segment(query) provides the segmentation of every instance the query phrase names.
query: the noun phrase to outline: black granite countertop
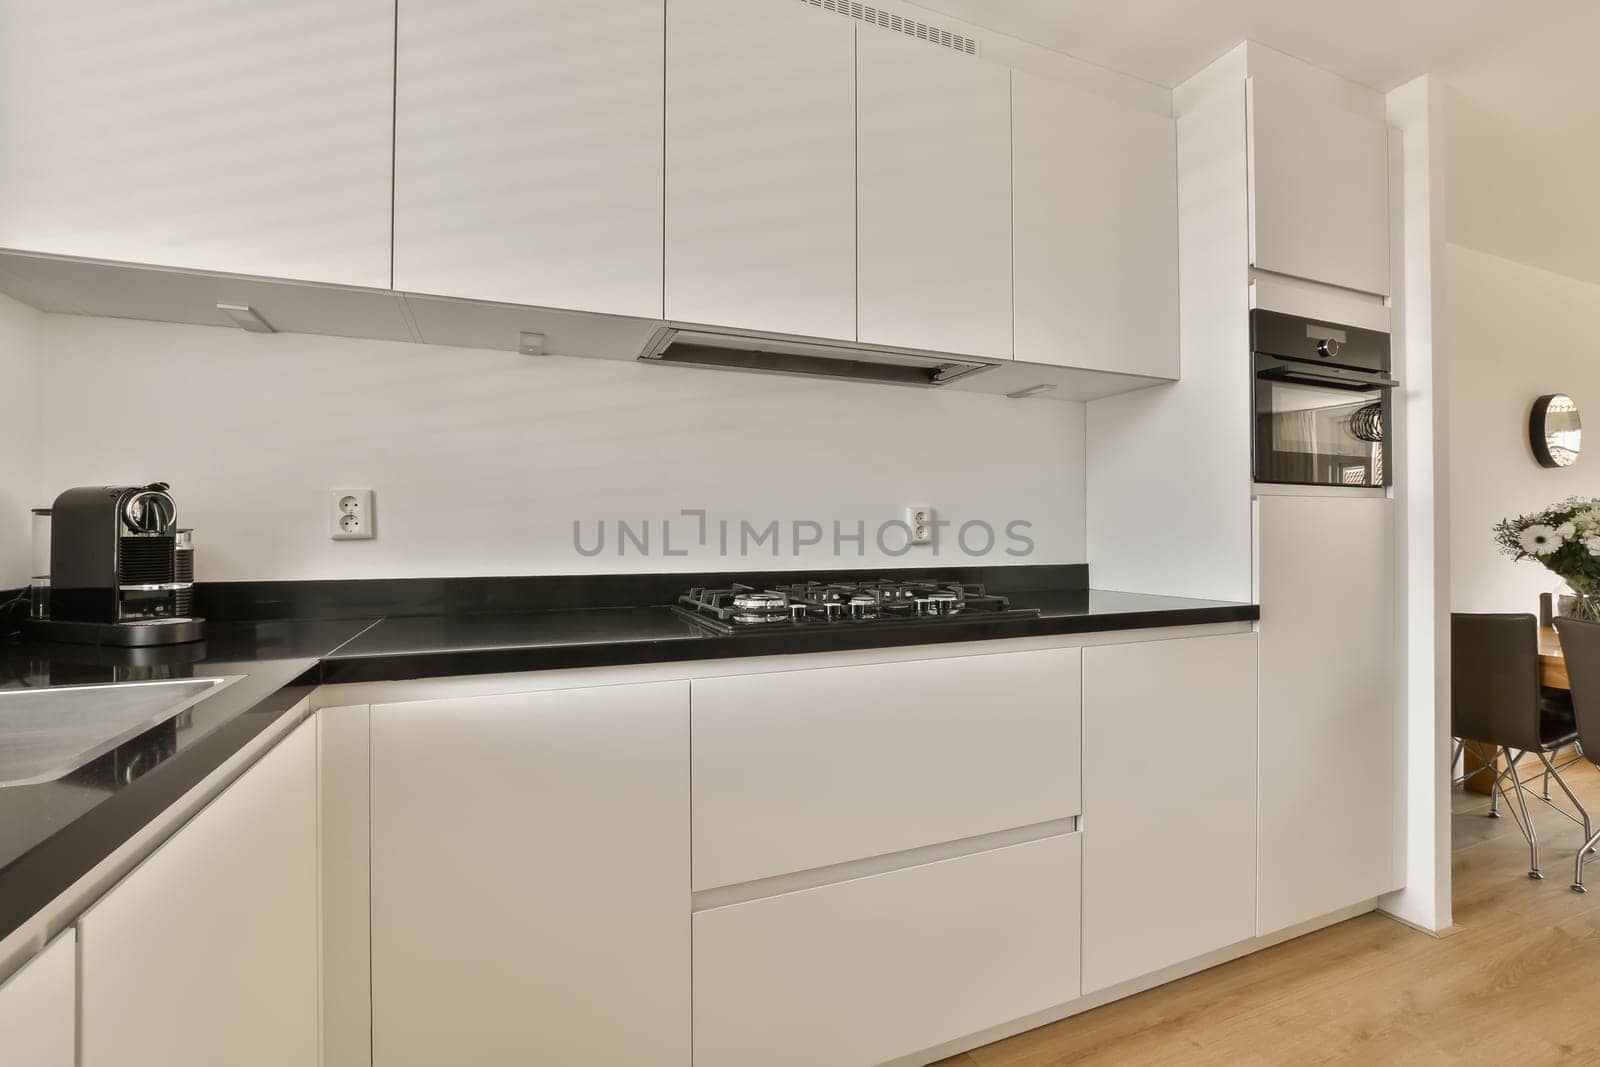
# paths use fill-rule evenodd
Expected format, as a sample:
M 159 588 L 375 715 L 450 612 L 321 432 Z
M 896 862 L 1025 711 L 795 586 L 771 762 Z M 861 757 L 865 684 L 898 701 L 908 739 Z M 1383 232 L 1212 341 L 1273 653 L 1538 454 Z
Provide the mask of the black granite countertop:
M 718 635 L 664 607 L 594 607 L 454 614 L 363 613 L 357 618 L 211 622 L 204 643 L 131 651 L 0 640 L 0 690 L 197 677 L 240 677 L 180 716 L 54 782 L 0 788 L 0 938 L 7 936 L 277 720 L 319 684 L 393 680 L 590 666 L 717 659 L 1255 620 L 1260 612 L 1254 605 L 1077 589 L 1008 592 L 1013 606 L 1038 608 L 1038 617 L 922 626 L 826 624 L 771 633 Z

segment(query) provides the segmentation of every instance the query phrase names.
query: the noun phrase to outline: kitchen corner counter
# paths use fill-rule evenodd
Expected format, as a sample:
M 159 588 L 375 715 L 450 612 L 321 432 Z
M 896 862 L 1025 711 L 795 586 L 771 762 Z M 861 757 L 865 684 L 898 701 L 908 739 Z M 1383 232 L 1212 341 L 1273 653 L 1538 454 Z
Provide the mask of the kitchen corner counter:
M 177 717 L 56 781 L 0 789 L 0 941 L 11 934 L 297 705 L 320 684 L 400 680 L 591 666 L 733 658 L 1250 621 L 1260 618 L 1256 605 L 1079 589 L 1007 592 L 1013 606 L 1039 609 L 1039 616 L 994 622 L 954 621 L 937 627 L 831 624 L 774 633 L 716 634 L 666 607 L 604 607 L 465 614 L 366 615 L 358 618 L 209 623 L 208 640 L 192 645 L 123 650 L 11 640 L 0 642 L 0 690 L 237 675 L 240 679 Z
M 114 649 L 68 644 L 0 641 L 0 691 L 238 675 L 235 681 L 174 718 L 54 781 L 0 788 L 0 942 L 146 826 L 288 712 L 315 688 L 321 658 L 366 628 L 374 620 L 211 624 L 205 642 L 148 649 Z

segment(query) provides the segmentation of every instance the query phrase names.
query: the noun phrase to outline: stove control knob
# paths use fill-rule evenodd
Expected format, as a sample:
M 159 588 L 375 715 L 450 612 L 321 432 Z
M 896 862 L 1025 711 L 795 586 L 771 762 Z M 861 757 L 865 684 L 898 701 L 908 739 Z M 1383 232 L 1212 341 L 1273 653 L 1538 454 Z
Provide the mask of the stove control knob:
M 1324 358 L 1332 358 L 1337 356 L 1341 350 L 1341 344 L 1337 339 L 1331 338 L 1325 338 L 1319 342 L 1317 349 L 1318 354 Z

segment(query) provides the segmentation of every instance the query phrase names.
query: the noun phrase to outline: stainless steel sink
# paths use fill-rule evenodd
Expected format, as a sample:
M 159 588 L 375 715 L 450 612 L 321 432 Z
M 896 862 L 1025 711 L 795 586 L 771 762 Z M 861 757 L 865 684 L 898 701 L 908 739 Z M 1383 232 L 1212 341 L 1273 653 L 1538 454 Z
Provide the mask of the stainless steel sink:
M 148 730 L 167 721 L 237 680 L 238 676 L 0 691 L 0 788 L 55 781 Z

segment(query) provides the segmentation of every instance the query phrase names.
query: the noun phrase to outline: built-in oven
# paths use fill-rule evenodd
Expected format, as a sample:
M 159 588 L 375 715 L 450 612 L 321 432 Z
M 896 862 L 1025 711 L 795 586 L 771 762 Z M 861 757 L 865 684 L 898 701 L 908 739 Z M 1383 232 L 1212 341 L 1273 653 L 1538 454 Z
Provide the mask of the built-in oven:
M 1254 480 L 1259 483 L 1326 486 L 1383 487 L 1390 485 L 1395 461 L 1392 434 L 1392 392 L 1398 384 L 1390 375 L 1390 339 L 1387 333 L 1260 309 L 1251 312 L 1255 405 L 1253 434 Z

